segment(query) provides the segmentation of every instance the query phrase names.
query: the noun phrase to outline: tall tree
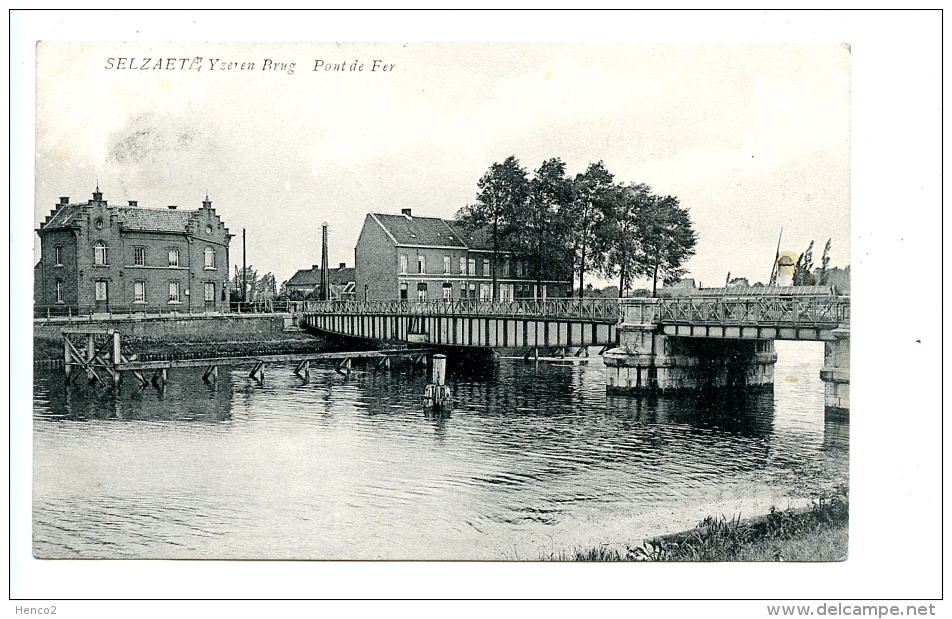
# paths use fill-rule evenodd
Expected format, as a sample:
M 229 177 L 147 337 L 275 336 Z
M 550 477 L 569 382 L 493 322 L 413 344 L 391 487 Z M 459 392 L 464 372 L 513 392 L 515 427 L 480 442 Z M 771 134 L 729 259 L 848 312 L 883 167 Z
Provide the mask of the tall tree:
M 821 265 L 819 271 L 819 285 L 827 285 L 827 274 L 828 266 L 830 261 L 829 254 L 831 247 L 831 237 L 825 244 L 821 258 Z
M 794 267 L 793 280 L 793 285 L 797 286 L 808 285 L 813 285 L 815 281 L 812 274 L 813 266 L 812 252 L 814 243 L 812 239 L 804 253 L 801 253 Z
M 685 272 L 683 265 L 695 252 L 697 238 L 688 211 L 681 207 L 676 197 L 651 195 L 644 208 L 641 209 L 638 224 L 638 254 L 635 262 L 637 276 L 652 278 L 652 296 L 657 296 L 657 285 L 659 276 L 664 284 L 675 284 Z
M 492 273 L 492 299 L 498 299 L 498 271 L 499 253 L 504 243 L 511 234 L 520 212 L 524 209 L 528 193 L 528 183 L 526 170 L 520 166 L 519 162 L 513 154 L 501 163 L 494 163 L 478 182 L 479 190 L 476 203 L 465 207 L 457 213 L 457 219 L 472 228 L 491 228 L 493 250 Z
M 543 279 L 561 277 L 570 267 L 566 258 L 565 245 L 565 210 L 572 200 L 572 182 L 565 174 L 565 164 L 559 158 L 552 158 L 542 163 L 529 182 L 529 191 L 525 209 L 517 214 L 515 231 L 520 252 L 525 258 L 536 280 L 537 294 L 541 292 Z
M 574 196 L 567 213 L 571 228 L 569 238 L 573 253 L 574 270 L 578 273 L 578 282 L 579 298 L 584 298 L 584 273 L 602 268 L 604 255 L 604 236 L 599 233 L 607 213 L 611 210 L 615 192 L 613 176 L 605 167 L 603 162 L 590 164 L 586 172 L 576 176 L 574 183 Z
M 606 248 L 604 265 L 602 271 L 606 277 L 619 276 L 619 292 L 622 297 L 626 295 L 637 272 L 636 260 L 638 256 L 639 242 L 638 228 L 641 215 L 641 210 L 645 208 L 651 198 L 650 187 L 644 184 L 631 184 L 617 187 L 613 200 L 609 203 L 610 207 L 599 231 L 601 242 Z

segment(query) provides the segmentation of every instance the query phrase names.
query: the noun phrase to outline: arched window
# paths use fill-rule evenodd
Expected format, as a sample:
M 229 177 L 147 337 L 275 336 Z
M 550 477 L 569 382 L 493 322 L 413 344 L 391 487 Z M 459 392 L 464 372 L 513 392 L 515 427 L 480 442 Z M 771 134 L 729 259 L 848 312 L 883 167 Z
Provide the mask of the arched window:
M 94 263 L 97 265 L 108 265 L 107 254 L 107 247 L 104 241 L 96 241 L 94 248 Z
M 211 247 L 206 247 L 204 251 L 204 265 L 206 269 L 211 269 L 215 268 L 215 250 Z

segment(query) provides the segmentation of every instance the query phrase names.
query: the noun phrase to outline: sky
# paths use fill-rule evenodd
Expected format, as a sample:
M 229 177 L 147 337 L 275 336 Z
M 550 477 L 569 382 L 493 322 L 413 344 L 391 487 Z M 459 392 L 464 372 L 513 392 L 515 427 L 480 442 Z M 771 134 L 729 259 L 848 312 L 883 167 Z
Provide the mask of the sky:
M 329 262 L 353 264 L 354 248 L 366 214 L 411 208 L 414 214 L 448 218 L 475 199 L 478 180 L 492 164 L 514 154 L 530 173 L 548 158 L 560 157 L 572 175 L 601 160 L 619 183 L 648 183 L 656 193 L 676 196 L 689 211 L 699 237 L 696 255 L 687 263 L 688 275 L 706 286 L 723 285 L 727 274 L 767 282 L 782 226 L 782 249 L 801 253 L 812 239 L 817 266 L 826 239 L 832 239 L 831 266 L 850 264 L 850 46 L 842 44 L 560 43 L 146 43 L 49 41 L 37 46 L 35 227 L 47 216 L 61 195 L 84 203 L 98 185 L 111 205 L 138 199 L 139 206 L 197 208 L 207 194 L 234 237 L 231 265 L 241 265 L 241 232 L 247 230 L 247 261 L 261 272 L 272 271 L 280 282 L 320 261 L 321 222 L 329 223 Z

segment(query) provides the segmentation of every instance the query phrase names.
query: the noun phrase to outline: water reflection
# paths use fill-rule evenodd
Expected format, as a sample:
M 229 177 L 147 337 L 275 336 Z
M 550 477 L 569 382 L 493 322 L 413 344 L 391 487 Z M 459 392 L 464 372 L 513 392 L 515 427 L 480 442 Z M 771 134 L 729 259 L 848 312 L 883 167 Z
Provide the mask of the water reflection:
M 263 384 L 249 378 L 247 369 L 222 369 L 217 386 L 203 383 L 200 369 L 171 371 L 164 391 L 126 381 L 121 388 L 64 385 L 61 372 L 37 372 L 35 381 L 34 546 L 39 556 L 108 556 L 337 559 L 346 558 L 538 558 L 541 547 L 559 540 L 568 548 L 592 538 L 621 540 L 691 524 L 722 504 L 753 500 L 779 503 L 789 497 L 815 497 L 820 489 L 844 480 L 848 470 L 848 423 L 823 418 L 822 384 L 811 380 L 823 358 L 787 359 L 777 375 L 803 375 L 799 383 L 778 383 L 774 392 L 717 392 L 660 397 L 606 396 L 600 359 L 535 364 L 506 359 L 480 364 L 450 364 L 447 381 L 453 393 L 452 406 L 437 414 L 421 403 L 429 372 L 402 362 L 380 372 L 357 364 L 349 377 L 324 366 L 313 369 L 309 383 L 294 375 L 290 366 L 269 366 Z
M 97 420 L 215 422 L 227 421 L 231 418 L 232 398 L 232 385 L 203 382 L 201 370 L 183 369 L 169 372 L 171 380 L 161 387 L 140 386 L 138 381 L 124 380 L 120 386 L 99 383 L 89 384 L 82 380 L 68 386 L 61 373 L 46 376 L 37 398 L 42 405 L 35 408 L 37 418 L 52 421 L 82 421 Z

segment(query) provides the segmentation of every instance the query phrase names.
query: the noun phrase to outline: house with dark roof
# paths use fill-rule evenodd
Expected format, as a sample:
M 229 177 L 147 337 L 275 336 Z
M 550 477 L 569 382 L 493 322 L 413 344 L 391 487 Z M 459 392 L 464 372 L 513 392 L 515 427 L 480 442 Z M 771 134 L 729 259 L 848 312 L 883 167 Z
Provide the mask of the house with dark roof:
M 355 300 L 355 267 L 347 268 L 345 263 L 340 263 L 338 268 L 334 269 L 328 268 L 329 292 L 331 300 Z M 316 295 L 320 293 L 321 277 L 321 265 L 314 265 L 309 269 L 298 270 L 284 285 L 285 293 L 300 293 L 304 295 Z
M 491 236 L 484 230 L 473 230 L 456 221 L 430 217 L 413 216 L 411 209 L 402 209 L 401 214 L 371 213 L 367 215 L 355 249 L 356 293 L 360 300 L 440 300 L 477 299 L 488 300 L 492 298 L 493 253 Z M 571 291 L 571 280 L 557 278 L 545 279 L 540 283 L 527 275 L 529 271 L 518 255 L 500 251 L 497 269 L 500 301 L 530 298 L 568 297 Z
M 139 207 L 136 201 L 129 201 L 128 206 L 110 206 L 97 186 L 92 199 L 84 203 L 72 203 L 64 196 L 36 231 L 40 238 L 41 256 L 34 270 L 34 298 L 38 313 L 86 313 L 116 311 L 150 312 L 174 310 L 184 312 L 225 311 L 228 307 L 229 242 L 232 236 L 206 198 L 198 210 L 180 210 L 174 205 L 163 209 Z

